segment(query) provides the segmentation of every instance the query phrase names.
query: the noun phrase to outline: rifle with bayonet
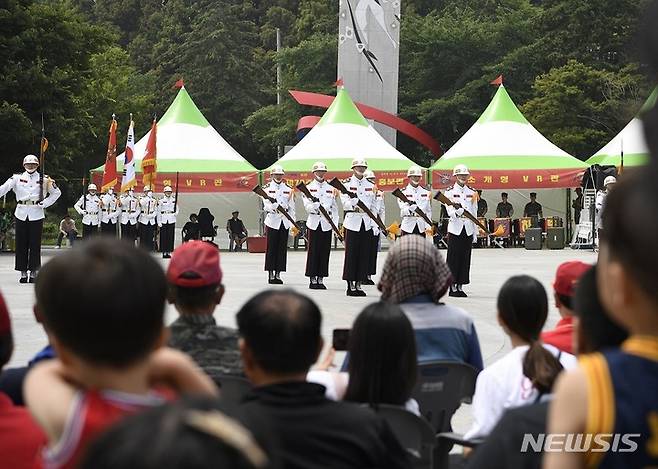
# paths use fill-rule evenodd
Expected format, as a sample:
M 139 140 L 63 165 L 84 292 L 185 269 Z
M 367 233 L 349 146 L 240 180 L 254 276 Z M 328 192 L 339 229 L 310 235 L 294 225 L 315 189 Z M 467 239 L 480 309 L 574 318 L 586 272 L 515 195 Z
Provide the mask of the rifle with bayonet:
M 491 235 L 487 227 L 460 204 L 452 201 L 447 197 L 440 191 L 438 191 L 433 198 L 443 204 L 449 206 L 451 206 L 456 209 L 460 208 L 464 208 L 464 216 L 474 223 L 484 231 L 487 235 Z
M 415 204 L 408 199 L 406 195 L 397 187 L 392 193 L 392 195 L 399 199 L 404 203 L 411 205 Z M 433 228 L 433 223 L 429 218 L 426 213 L 417 206 L 415 211 L 429 226 L 429 227 Z
M 339 190 L 341 193 L 346 195 L 351 198 L 358 198 L 357 206 L 368 216 L 375 222 L 381 231 L 385 236 L 388 236 L 388 230 L 379 216 L 375 216 L 371 210 L 359 199 L 356 194 L 348 190 L 338 178 L 334 178 L 328 183 L 333 187 Z
M 319 207 L 320 214 L 321 213 L 330 225 L 337 237 L 341 242 L 344 242 L 343 236 L 341 234 L 338 228 L 333 221 L 329 214 L 321 204 Z M 319 202 L 319 199 L 311 194 L 304 182 L 300 182 L 296 187 L 297 189 L 314 203 Z
M 260 185 L 257 185 L 251 190 L 255 193 L 264 199 L 269 201 L 272 203 L 277 203 L 277 211 L 283 215 L 295 228 L 298 232 L 303 233 L 304 239 L 308 241 L 306 235 L 302 229 L 292 217 L 287 210 L 278 204 L 277 200 L 269 196 Z

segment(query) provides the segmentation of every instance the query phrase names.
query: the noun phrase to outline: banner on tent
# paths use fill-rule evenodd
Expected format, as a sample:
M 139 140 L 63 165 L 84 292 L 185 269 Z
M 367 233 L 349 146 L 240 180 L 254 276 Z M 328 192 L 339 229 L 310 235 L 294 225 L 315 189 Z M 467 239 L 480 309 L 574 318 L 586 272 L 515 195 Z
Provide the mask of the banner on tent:
M 570 188 L 579 187 L 585 170 L 581 169 L 561 169 L 559 170 L 495 170 L 490 171 L 482 170 L 472 170 L 467 184 L 477 189 L 517 189 Z M 432 174 L 432 186 L 436 189 L 444 188 L 453 185 L 452 171 L 444 170 L 434 170 Z
M 405 171 L 375 171 L 376 181 L 378 188 L 385 191 L 404 186 L 408 183 Z M 290 185 L 295 186 L 301 182 L 307 184 L 311 182 L 315 176 L 310 172 L 294 172 L 286 171 L 285 179 Z M 330 171 L 326 174 L 325 179 L 329 180 L 336 176 L 340 179 L 345 179 L 354 174 L 350 171 L 344 172 L 338 172 Z
M 248 173 L 181 173 L 179 180 L 179 190 L 181 193 L 226 192 L 250 192 L 253 187 L 258 183 L 258 172 L 250 172 Z M 161 191 L 164 186 L 168 185 L 174 187 L 176 179 L 176 173 L 162 173 L 158 172 L 155 184 L 156 192 Z M 93 172 L 92 178 L 98 185 L 102 178 L 102 172 Z M 140 183 L 134 190 L 141 191 L 143 187 Z

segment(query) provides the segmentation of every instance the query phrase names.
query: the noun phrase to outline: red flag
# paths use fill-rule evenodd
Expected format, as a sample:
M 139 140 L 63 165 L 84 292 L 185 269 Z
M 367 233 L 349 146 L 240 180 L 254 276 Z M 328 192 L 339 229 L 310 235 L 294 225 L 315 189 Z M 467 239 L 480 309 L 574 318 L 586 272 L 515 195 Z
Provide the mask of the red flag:
M 182 78 L 178 80 L 177 80 L 174 86 L 174 88 L 183 88 L 184 86 L 184 82 Z
M 118 182 L 118 176 L 116 164 L 116 158 L 117 154 L 116 145 L 116 136 L 117 122 L 113 115 L 109 131 L 109 137 L 106 158 L 103 175 L 101 192 L 105 192 L 110 188 L 114 188 Z
M 344 83 L 342 77 L 339 77 L 336 82 L 333 83 L 333 86 L 338 87 L 343 87 L 344 85 Z
M 142 160 L 141 166 L 143 174 L 143 184 L 151 186 L 151 190 L 154 190 L 157 168 L 157 164 L 156 160 L 157 154 L 157 124 L 154 118 L 152 125 L 144 156 Z
M 502 74 L 497 77 L 497 78 L 490 82 L 491 85 L 494 85 L 498 86 L 503 85 L 503 76 Z

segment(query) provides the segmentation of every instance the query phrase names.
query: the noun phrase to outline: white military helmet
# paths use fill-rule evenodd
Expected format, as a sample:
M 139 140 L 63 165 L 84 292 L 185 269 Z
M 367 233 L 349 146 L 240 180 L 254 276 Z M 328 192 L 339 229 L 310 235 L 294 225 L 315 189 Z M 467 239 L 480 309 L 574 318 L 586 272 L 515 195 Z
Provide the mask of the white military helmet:
M 610 184 L 615 184 L 617 181 L 615 176 L 607 176 L 604 180 L 604 186 L 608 186 Z
M 94 184 L 92 183 L 88 185 L 88 189 L 89 191 L 93 190 L 97 190 L 97 186 Z
M 172 192 L 172 188 L 169 186 L 165 186 L 163 190 L 164 193 L 168 192 Z
M 371 179 L 376 177 L 373 171 L 371 170 L 366 170 L 364 173 L 364 177 L 367 179 Z
M 275 165 L 271 168 L 270 173 L 272 175 L 284 175 L 285 173 L 282 167 L 283 166 L 276 164 L 278 165 Z
M 422 170 L 419 166 L 415 165 L 411 167 L 410 167 L 407 172 L 407 177 L 416 176 L 422 177 Z
M 37 156 L 30 154 L 29 154 L 25 156 L 23 160 L 23 165 L 30 164 L 39 164 L 39 160 Z
M 143 189 L 143 192 L 147 192 L 151 190 L 151 189 L 150 185 L 145 185 Z
M 367 167 L 367 161 L 364 159 L 366 158 L 356 158 L 352 160 L 352 163 L 351 167 L 352 169 L 355 167 L 360 166 L 368 168 Z
M 468 176 L 470 173 L 466 165 L 462 164 L 456 165 L 453 171 L 453 176 L 464 175 Z
M 312 167 L 312 172 L 321 171 L 327 171 L 327 167 L 325 163 L 321 162 L 316 162 Z

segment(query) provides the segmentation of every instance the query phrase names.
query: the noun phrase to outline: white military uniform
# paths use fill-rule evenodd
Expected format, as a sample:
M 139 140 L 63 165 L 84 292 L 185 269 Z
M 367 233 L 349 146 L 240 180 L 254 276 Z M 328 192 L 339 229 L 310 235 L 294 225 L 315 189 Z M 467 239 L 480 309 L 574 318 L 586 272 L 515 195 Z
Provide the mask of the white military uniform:
M 445 206 L 450 219 L 448 226 L 448 232 L 455 235 L 459 235 L 465 227 L 467 235 L 471 236 L 475 239 L 478 232 L 475 224 L 464 215 L 462 211 L 467 211 L 475 217 L 477 216 L 477 207 L 476 192 L 466 185 L 460 186 L 457 182 L 448 190 L 443 194 L 454 203 L 460 203 L 463 209 L 456 209 L 451 206 Z
M 344 194 L 340 195 L 342 205 L 344 210 L 344 218 L 343 225 L 346 230 L 355 231 L 359 231 L 361 227 L 362 223 L 366 230 L 371 230 L 374 223 L 367 214 L 364 213 L 357 205 L 357 199 L 352 199 Z M 348 190 L 356 194 L 359 199 L 376 215 L 377 210 L 376 203 L 375 185 L 364 178 L 360 179 L 353 175 L 348 179 L 342 182 Z
M 120 223 L 123 225 L 128 224 L 132 225 L 136 225 L 137 221 L 140 211 L 140 207 L 138 199 L 133 195 L 125 194 L 120 196 Z
M 139 215 L 138 219 L 139 223 L 146 225 L 154 225 L 157 223 L 158 205 L 158 201 L 152 196 L 145 195 L 139 198 Z
M 116 196 L 112 194 L 107 193 L 100 196 L 101 222 L 105 224 L 112 223 L 112 224 L 116 223 L 119 217 L 120 211 L 120 206 Z
M 374 215 L 379 215 L 379 216 L 383 223 L 385 223 L 386 217 L 385 208 L 384 193 L 375 186 L 374 190 L 375 194 L 374 209 L 372 210 Z M 375 237 L 379 236 L 381 231 L 379 227 L 375 222 L 371 220 L 371 228 Z
M 595 198 L 595 222 L 597 229 L 601 229 L 603 211 L 605 206 L 605 200 L 608 194 L 606 190 L 597 191 Z
M 176 205 L 174 196 L 166 196 L 166 195 L 157 200 L 157 205 L 158 209 L 157 214 L 157 221 L 159 225 L 168 224 L 175 224 L 177 220 L 177 216 L 179 212 L 179 207 Z
M 264 209 L 267 214 L 265 218 L 265 225 L 273 229 L 279 229 L 282 222 L 286 230 L 292 226 L 291 222 L 280 213 L 277 209 L 278 205 L 287 210 L 291 217 L 295 220 L 295 210 L 293 189 L 283 181 L 279 183 L 272 181 L 263 188 L 268 196 L 278 201 L 275 203 L 263 198 L 263 203 Z
M 409 200 L 411 204 L 402 201 L 398 199 L 398 203 L 402 220 L 401 225 L 401 230 L 406 233 L 412 233 L 416 229 L 422 234 L 430 227 L 424 219 L 414 211 L 414 205 L 424 212 L 430 220 L 432 216 L 431 203 L 431 191 L 419 185 L 414 186 L 410 182 L 402 191 Z
M 319 225 L 322 232 L 326 232 L 332 229 L 330 224 L 323 215 L 319 212 L 319 206 L 322 205 L 330 216 L 335 225 L 338 225 L 339 214 L 336 199 L 337 194 L 335 189 L 325 181 L 319 182 L 316 178 L 306 186 L 311 194 L 320 200 L 318 202 L 314 202 L 302 195 L 304 207 L 308 214 L 306 224 L 307 228 L 316 231 Z
M 100 197 L 96 194 L 92 195 L 88 193 L 79 198 L 73 208 L 82 216 L 82 221 L 83 225 L 94 226 L 100 226 Z

